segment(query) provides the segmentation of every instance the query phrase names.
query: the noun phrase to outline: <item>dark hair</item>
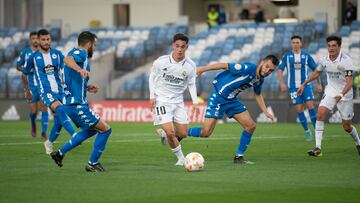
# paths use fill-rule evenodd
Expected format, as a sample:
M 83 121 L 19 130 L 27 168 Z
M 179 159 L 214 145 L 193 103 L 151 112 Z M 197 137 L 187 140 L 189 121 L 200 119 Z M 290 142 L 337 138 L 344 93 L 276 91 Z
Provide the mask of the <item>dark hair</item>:
M 332 35 L 333 36 L 328 36 L 326 39 L 327 43 L 329 43 L 331 41 L 336 41 L 339 46 L 341 46 L 342 42 L 342 38 L 338 36 Z
M 42 35 L 50 35 L 49 31 L 46 29 L 40 29 L 37 33 L 38 37 L 40 37 Z
M 291 40 L 296 39 L 300 39 L 298 40 L 302 41 L 302 38 L 301 37 L 297 35 L 293 35 L 291 38 Z
M 32 31 L 31 33 L 30 31 L 29 38 L 32 38 L 30 37 L 36 35 L 37 37 L 38 33 L 37 31 Z
M 272 63 L 276 66 L 278 66 L 279 62 L 279 60 L 276 56 L 272 55 L 270 55 L 266 56 L 263 60 L 271 60 Z
M 78 45 L 82 46 L 83 45 L 87 44 L 89 42 L 94 42 L 97 37 L 95 34 L 89 31 L 84 31 L 80 33 L 78 37 Z
M 188 36 L 183 33 L 176 33 L 173 37 L 173 42 L 178 41 L 176 40 L 181 40 L 186 42 L 187 45 L 189 40 Z

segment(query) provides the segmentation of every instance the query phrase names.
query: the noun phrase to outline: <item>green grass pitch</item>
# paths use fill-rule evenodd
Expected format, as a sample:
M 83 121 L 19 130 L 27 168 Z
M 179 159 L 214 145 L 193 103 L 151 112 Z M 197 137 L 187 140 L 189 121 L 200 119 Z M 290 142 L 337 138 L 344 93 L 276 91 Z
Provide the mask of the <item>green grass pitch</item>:
M 66 155 L 63 168 L 57 167 L 44 150 L 41 137 L 31 138 L 28 122 L 7 122 L 1 121 L 0 126 L 0 202 L 62 202 L 155 202 L 262 202 L 337 202 L 341 203 L 360 202 L 360 157 L 350 136 L 343 132 L 341 125 L 327 124 L 325 128 L 322 158 L 307 157 L 306 151 L 314 147 L 314 142 L 305 142 L 305 135 L 299 124 L 258 124 L 256 132 L 246 154 L 247 159 L 256 163 L 252 165 L 236 165 L 232 163 L 242 129 L 238 124 L 228 124 L 218 125 L 210 138 L 206 139 L 188 138 L 182 141 L 184 154 L 195 151 L 201 153 L 206 161 L 205 170 L 201 172 L 187 172 L 181 167 L 174 166 L 176 159 L 167 146 L 162 146 L 151 124 L 111 123 L 113 133 L 100 161 L 108 171 L 104 173 L 86 173 L 84 168 L 92 149 L 94 137 Z M 55 146 L 60 147 L 69 137 L 63 132 Z M 356 126 L 360 132 L 360 125 Z

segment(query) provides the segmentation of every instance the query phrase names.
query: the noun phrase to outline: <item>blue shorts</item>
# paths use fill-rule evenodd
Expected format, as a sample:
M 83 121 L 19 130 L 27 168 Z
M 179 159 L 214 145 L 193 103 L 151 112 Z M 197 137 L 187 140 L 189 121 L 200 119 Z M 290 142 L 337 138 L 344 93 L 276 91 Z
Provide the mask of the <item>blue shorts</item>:
M 51 92 L 46 92 L 44 93 L 40 94 L 41 98 L 46 106 L 50 107 L 52 103 L 57 102 L 55 101 L 60 101 L 58 102 L 63 103 L 64 97 L 64 95 L 62 94 L 58 94 Z
M 40 99 L 40 95 L 38 87 L 32 87 L 30 88 L 29 86 L 29 91 L 30 91 L 32 95 L 32 99 L 31 100 L 27 100 L 28 103 L 38 103 L 36 102 L 40 101 L 41 97 Z
M 312 90 L 310 85 L 306 85 L 304 89 L 303 94 L 299 96 L 297 96 L 297 92 L 298 88 L 293 89 L 289 89 L 289 93 L 293 104 L 302 104 L 308 101 L 312 101 L 314 98 Z
M 230 118 L 231 118 L 236 114 L 242 113 L 243 112 L 247 110 L 245 106 L 236 98 L 230 100 L 224 98 L 218 94 L 216 90 L 214 90 L 211 94 L 208 100 L 207 106 L 205 114 L 205 118 L 211 118 L 222 119 L 224 115 L 224 112 Z
M 77 127 L 83 129 L 83 130 L 87 130 L 91 128 L 97 124 L 99 122 L 100 118 L 97 114 L 90 109 L 89 104 L 84 104 L 80 105 L 65 105 L 65 111 L 66 113 L 71 119 Z

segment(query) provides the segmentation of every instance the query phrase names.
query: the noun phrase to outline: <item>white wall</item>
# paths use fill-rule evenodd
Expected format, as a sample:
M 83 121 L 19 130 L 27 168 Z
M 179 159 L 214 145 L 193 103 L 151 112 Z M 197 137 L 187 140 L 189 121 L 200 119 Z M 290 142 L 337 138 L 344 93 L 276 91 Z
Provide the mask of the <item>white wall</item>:
M 301 21 L 314 19 L 316 17 L 315 13 L 321 12 L 326 13 L 327 17 L 328 27 L 329 34 L 337 30 L 338 29 L 338 25 L 340 22 L 340 18 L 337 17 L 342 14 L 339 11 L 341 4 L 340 0 L 299 0 L 298 11 L 299 20 Z
M 360 0 L 357 0 L 357 20 L 360 21 Z
M 62 25 L 65 30 L 66 34 L 76 31 L 78 31 L 85 27 L 89 26 L 90 21 L 95 20 L 99 20 L 103 26 L 113 26 L 113 4 L 130 4 L 130 26 L 149 26 L 164 25 L 168 23 L 176 23 L 180 14 L 180 0 L 100 0 L 75 0 L 77 1 L 69 0 L 44 0 L 43 10 L 44 8 L 44 25 L 51 25 L 52 21 L 58 19 L 62 19 Z

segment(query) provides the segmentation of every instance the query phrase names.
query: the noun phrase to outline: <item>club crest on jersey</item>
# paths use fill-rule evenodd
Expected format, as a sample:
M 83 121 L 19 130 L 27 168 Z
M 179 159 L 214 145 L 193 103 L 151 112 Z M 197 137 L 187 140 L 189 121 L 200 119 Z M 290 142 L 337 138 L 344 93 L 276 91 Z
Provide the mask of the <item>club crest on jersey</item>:
M 182 74 L 182 76 L 186 77 L 187 75 L 187 74 L 186 70 L 183 70 L 181 74 Z
M 52 54 L 52 58 L 55 59 L 57 58 L 57 55 L 56 54 Z
M 78 50 L 74 51 L 74 54 L 80 54 L 80 52 L 81 51 Z
M 305 55 L 302 55 L 301 58 L 304 59 L 305 57 Z

